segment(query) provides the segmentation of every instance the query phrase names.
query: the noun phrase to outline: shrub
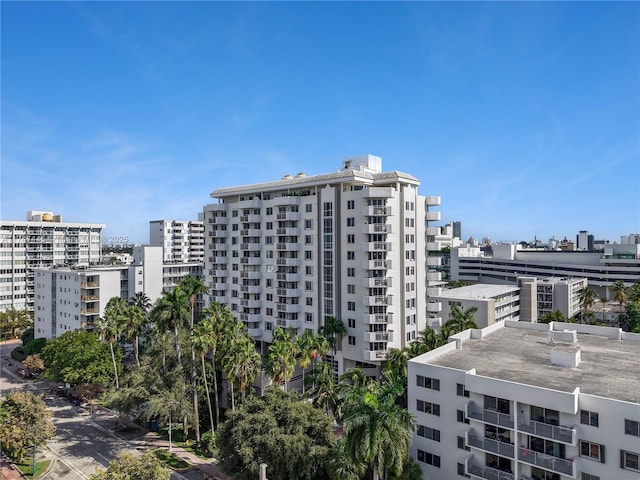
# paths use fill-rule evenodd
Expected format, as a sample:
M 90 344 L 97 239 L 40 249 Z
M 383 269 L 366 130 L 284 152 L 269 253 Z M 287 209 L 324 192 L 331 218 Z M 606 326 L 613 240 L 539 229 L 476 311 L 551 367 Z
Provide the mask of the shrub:
M 27 329 L 22 333 L 21 338 L 23 345 L 25 345 L 34 339 L 34 329 L 35 328 L 31 327 Z
M 25 355 L 39 354 L 45 346 L 47 340 L 44 338 L 37 338 L 32 340 L 23 347 Z
M 11 357 L 15 360 L 21 362 L 26 359 L 27 356 L 24 352 L 24 348 L 21 346 L 19 346 L 14 349 L 13 349 L 11 353 Z

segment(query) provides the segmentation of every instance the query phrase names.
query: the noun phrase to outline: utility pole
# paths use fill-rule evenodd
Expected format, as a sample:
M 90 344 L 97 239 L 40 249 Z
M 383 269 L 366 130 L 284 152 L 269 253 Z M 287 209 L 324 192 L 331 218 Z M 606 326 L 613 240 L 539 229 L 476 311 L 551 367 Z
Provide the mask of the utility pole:
M 262 463 L 261 465 L 260 463 L 260 474 L 259 479 L 262 480 L 267 480 L 266 474 L 266 470 L 268 465 L 266 463 Z

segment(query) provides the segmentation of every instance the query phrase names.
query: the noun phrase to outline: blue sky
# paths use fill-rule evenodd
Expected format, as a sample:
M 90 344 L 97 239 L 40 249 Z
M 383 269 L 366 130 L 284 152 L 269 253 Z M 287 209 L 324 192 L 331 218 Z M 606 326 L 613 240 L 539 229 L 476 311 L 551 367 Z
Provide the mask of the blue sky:
M 515 241 L 568 236 L 586 228 L 597 237 L 618 241 L 620 235 L 640 232 L 640 2 L 443 3 L 427 2 L 286 3 L 161 2 L 1 2 L 1 219 L 24 219 L 27 210 L 53 210 L 69 221 L 107 223 L 107 235 L 128 236 L 132 242 L 147 242 L 150 219 L 195 219 L 215 188 L 278 179 L 288 173 L 320 174 L 340 169 L 342 158 L 367 153 L 383 156 L 383 170 L 400 170 L 420 177 L 422 195 L 441 195 L 442 221 L 462 220 L 463 235 Z

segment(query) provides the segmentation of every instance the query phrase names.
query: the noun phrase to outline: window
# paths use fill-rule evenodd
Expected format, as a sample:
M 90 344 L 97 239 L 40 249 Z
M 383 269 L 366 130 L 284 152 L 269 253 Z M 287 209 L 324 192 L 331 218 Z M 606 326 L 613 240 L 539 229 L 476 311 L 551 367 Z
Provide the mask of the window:
M 310 297 L 306 297 L 306 305 L 308 306 L 312 306 L 313 304 L 313 299 Z
M 418 411 L 438 416 L 440 415 L 440 405 L 432 403 L 423 401 L 418 399 L 417 402 L 417 407 L 416 407 Z
M 347 243 L 353 244 L 354 242 L 355 244 L 355 235 L 351 234 L 349 235 L 347 235 Z
M 580 456 L 589 458 L 602 463 L 605 463 L 604 454 L 604 446 L 599 444 L 594 443 L 580 440 Z
M 348 318 L 348 327 L 351 328 L 355 328 L 355 319 L 351 318 Z
M 636 471 L 640 471 L 639 454 L 621 450 L 620 453 L 620 468 Z
M 347 303 L 347 310 L 350 311 L 355 311 L 356 309 L 355 302 L 350 302 L 352 301 L 348 302 Z
M 347 203 L 347 209 L 351 210 L 355 208 L 355 201 L 353 200 L 348 200 Z
M 421 425 L 418 425 L 417 431 L 417 435 L 425 438 L 433 440 L 440 443 L 440 431 L 432 428 Z
M 305 244 L 312 244 L 312 235 L 305 235 Z
M 640 436 L 640 422 L 627 419 L 625 419 L 625 434 L 629 435 Z
M 313 267 L 311 266 L 305 266 L 305 274 L 308 275 L 312 275 L 313 273 Z
M 348 217 L 347 220 L 347 225 L 348 227 L 352 227 L 355 226 L 355 218 L 353 217 Z
M 271 287 L 273 286 L 273 282 L 272 279 L 266 279 L 266 287 L 270 288 Z
M 432 465 L 440 469 L 441 460 L 439 456 L 418 449 L 417 452 L 418 461 Z
M 347 285 L 347 292 L 350 294 L 355 294 L 355 285 Z
M 273 213 L 273 208 L 271 207 L 267 207 L 266 210 L 266 214 L 268 215 L 272 215 Z
M 306 204 L 305 207 L 305 212 L 307 213 L 311 213 L 312 211 L 312 204 Z
M 470 476 L 465 473 L 465 468 L 464 464 L 460 463 L 457 463 L 457 472 L 459 476 L 464 476 L 462 477 L 470 478 Z
M 311 313 L 306 313 L 305 316 L 305 321 L 308 323 L 312 323 L 313 321 L 313 314 Z
M 348 336 L 348 344 L 351 345 L 356 345 L 356 337 L 354 336 Z
M 598 413 L 584 410 L 580 410 L 580 419 L 581 424 L 589 425 L 591 426 L 598 427 Z
M 266 229 L 268 230 L 272 230 L 273 228 L 273 222 L 267 222 L 266 225 Z
M 465 423 L 468 424 L 470 423 L 469 419 L 466 419 L 465 416 L 464 412 L 461 410 L 457 410 L 457 421 L 461 423 Z
M 304 224 L 304 228 L 307 229 L 311 229 L 312 227 L 312 220 L 305 220 Z
M 273 294 L 269 293 L 267 293 L 266 296 L 266 300 L 269 301 L 273 301 Z
M 457 436 L 457 448 L 460 449 L 467 451 L 470 451 L 470 447 L 466 446 L 464 437 L 460 436 Z
M 347 268 L 347 276 L 350 277 L 355 277 L 355 268 Z
M 354 260 L 355 258 L 355 251 L 348 251 L 347 254 L 347 259 L 350 260 Z
M 306 250 L 305 253 L 305 260 L 311 260 L 312 258 L 312 251 Z
M 457 396 L 460 396 L 469 397 L 469 391 L 468 391 L 465 389 L 463 384 L 456 384 L 456 392 Z
M 438 391 L 440 390 L 440 384 L 439 379 L 421 376 L 422 375 L 417 375 L 417 386 L 420 387 L 431 389 Z
M 581 480 L 600 480 L 600 477 L 590 474 L 582 472 Z
M 306 282 L 305 283 L 305 291 L 312 291 L 313 289 L 313 283 L 309 281 L 308 281 Z

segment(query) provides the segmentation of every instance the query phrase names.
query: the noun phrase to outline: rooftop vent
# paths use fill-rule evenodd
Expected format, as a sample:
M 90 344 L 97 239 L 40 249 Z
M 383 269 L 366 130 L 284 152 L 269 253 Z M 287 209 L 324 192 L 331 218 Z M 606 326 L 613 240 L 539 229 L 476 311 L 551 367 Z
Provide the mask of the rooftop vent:
M 577 368 L 581 362 L 581 356 L 580 354 L 581 348 L 577 346 L 559 346 L 551 349 L 551 364 L 557 366 L 573 368 Z
M 297 178 L 301 178 L 306 177 L 306 174 L 304 172 L 300 172 L 294 177 Z
M 557 331 L 553 330 L 548 332 L 548 342 L 551 344 L 557 343 L 575 345 L 577 342 L 577 330 L 569 330 Z
M 282 179 L 282 180 L 286 180 L 294 178 L 289 174 L 287 174 L 283 176 Z

